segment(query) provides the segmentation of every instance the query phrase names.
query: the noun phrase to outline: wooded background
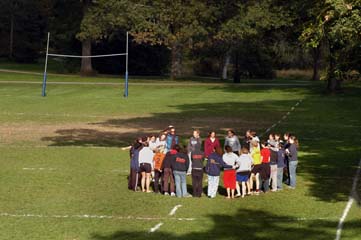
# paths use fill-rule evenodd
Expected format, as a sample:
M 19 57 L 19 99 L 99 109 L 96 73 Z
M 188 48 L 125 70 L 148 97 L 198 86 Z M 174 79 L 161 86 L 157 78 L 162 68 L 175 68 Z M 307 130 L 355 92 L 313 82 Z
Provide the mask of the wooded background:
M 271 78 L 275 76 L 275 70 L 284 69 L 313 69 L 313 80 L 325 79 L 329 90 L 338 91 L 343 80 L 360 78 L 361 68 L 361 0 L 321 0 L 317 1 L 275 0 L 210 0 L 206 1 L 196 0 L 127 0 L 40 0 L 36 1 L 20 0 L 0 0 L 0 58 L 23 63 L 36 62 L 44 58 L 47 32 L 51 32 L 50 52 L 66 54 L 92 55 L 125 52 L 125 38 L 127 30 L 131 35 L 129 72 L 133 75 L 169 75 L 174 79 L 188 74 L 219 77 L 223 79 L 233 78 L 234 82 L 239 82 L 244 78 Z M 63 67 L 62 71 L 79 72 L 83 75 L 93 75 L 97 73 L 120 74 L 124 71 L 124 59 L 120 57 L 97 59 L 83 59 L 82 62 L 72 59 L 59 59 Z

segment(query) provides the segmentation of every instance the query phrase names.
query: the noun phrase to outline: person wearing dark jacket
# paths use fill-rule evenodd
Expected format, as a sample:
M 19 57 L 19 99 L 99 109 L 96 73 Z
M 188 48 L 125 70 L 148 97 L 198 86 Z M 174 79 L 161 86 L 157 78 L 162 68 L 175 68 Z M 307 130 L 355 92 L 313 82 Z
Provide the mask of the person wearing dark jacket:
M 201 197 L 203 189 L 202 190 L 203 172 L 203 167 L 204 153 L 201 151 L 195 150 L 197 151 L 193 151 L 191 156 L 192 160 L 192 181 L 193 193 L 193 197 Z
M 298 145 L 298 141 L 295 136 L 290 136 L 289 139 L 289 146 L 286 150 L 286 153 L 288 157 L 289 169 L 289 188 L 294 189 L 296 186 L 296 170 L 298 163 L 298 149 L 297 151 Z
M 166 153 L 164 160 L 163 160 L 161 169 L 163 173 L 163 182 L 164 186 L 163 187 L 164 195 L 169 195 L 169 185 L 170 187 L 170 194 L 171 196 L 175 196 L 175 186 L 172 168 L 171 164 L 173 160 L 178 152 L 174 149 L 171 149 L 170 151 Z
M 192 152 L 197 151 L 201 151 L 202 143 L 202 141 L 200 137 L 200 131 L 198 130 L 194 130 L 193 133 L 193 135 L 189 140 L 187 147 L 188 155 L 190 162 L 189 167 L 187 171 L 187 175 L 190 175 L 192 171 L 192 157 L 191 159 Z
M 215 151 L 208 156 L 208 160 L 206 165 L 205 170 L 208 175 L 208 189 L 207 194 L 209 198 L 215 198 L 218 190 L 219 183 L 219 179 L 221 168 L 232 168 L 233 166 L 228 165 L 224 162 L 222 158 L 223 152 L 222 148 L 218 147 L 214 150 Z
M 180 149 L 180 145 L 175 145 L 174 149 L 178 151 L 178 152 L 172 160 L 171 165 L 173 172 L 176 188 L 176 196 L 179 197 L 188 197 L 192 196 L 187 192 L 186 178 L 186 174 L 189 167 L 189 160 L 188 155 L 186 149 Z
M 130 152 L 130 173 L 128 181 L 128 189 L 135 191 L 137 190 L 137 188 L 139 180 L 139 174 L 138 174 L 140 169 L 139 168 L 139 151 L 141 150 L 142 146 L 143 145 L 139 142 L 137 142 L 131 147 Z

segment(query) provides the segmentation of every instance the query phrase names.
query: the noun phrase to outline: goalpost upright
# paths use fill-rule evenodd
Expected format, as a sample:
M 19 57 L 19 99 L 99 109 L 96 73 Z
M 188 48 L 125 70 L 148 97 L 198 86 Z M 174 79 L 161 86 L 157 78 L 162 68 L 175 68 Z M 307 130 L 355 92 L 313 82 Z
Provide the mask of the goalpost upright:
M 129 34 L 130 33 L 126 32 L 126 53 L 110 54 L 97 55 L 83 56 L 74 55 L 58 54 L 53 54 L 49 53 L 50 32 L 48 32 L 47 42 L 46 55 L 45 62 L 43 79 L 42 88 L 42 96 L 45 97 L 46 95 L 47 74 L 48 58 L 49 56 L 58 57 L 80 58 L 90 58 L 109 57 L 120 56 L 124 56 L 126 57 L 125 70 L 125 80 L 124 93 L 124 97 L 128 97 L 129 93 L 128 92 L 128 84 L 129 80 L 128 67 L 128 63 L 129 43 Z
M 47 39 L 47 41 L 46 56 L 45 63 L 43 79 L 42 92 L 42 96 L 45 97 L 46 95 L 46 88 L 47 74 L 47 70 L 48 58 L 49 44 L 50 36 L 50 32 L 48 32 Z
M 128 97 L 128 50 L 129 52 L 128 44 L 129 46 L 128 37 L 128 32 L 126 32 L 126 65 L 125 78 L 125 82 L 124 97 Z

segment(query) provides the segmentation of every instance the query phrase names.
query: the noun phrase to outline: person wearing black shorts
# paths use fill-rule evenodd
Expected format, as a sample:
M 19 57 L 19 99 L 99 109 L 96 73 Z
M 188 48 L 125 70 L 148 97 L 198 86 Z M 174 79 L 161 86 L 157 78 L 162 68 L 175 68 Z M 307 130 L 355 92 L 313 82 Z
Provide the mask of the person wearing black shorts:
M 154 154 L 152 150 L 149 147 L 147 143 L 145 143 L 143 148 L 142 149 L 139 153 L 139 167 L 141 174 L 142 178 L 141 179 L 141 187 L 143 192 L 151 192 L 149 188 L 150 186 L 150 177 L 153 166 L 153 158 Z

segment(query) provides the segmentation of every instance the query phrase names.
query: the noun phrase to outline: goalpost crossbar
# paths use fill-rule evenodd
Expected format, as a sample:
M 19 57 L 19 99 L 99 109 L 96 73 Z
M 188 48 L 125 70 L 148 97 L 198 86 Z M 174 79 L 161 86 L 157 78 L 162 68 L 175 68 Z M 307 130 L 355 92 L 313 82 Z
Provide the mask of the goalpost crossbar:
M 128 97 L 128 52 L 129 54 L 128 47 L 129 43 L 128 38 L 129 38 L 129 34 L 127 31 L 126 36 L 126 53 L 107 54 L 97 55 L 84 55 L 86 56 L 78 55 L 58 54 L 53 53 L 49 53 L 49 51 L 50 33 L 48 32 L 47 40 L 46 55 L 45 62 L 43 79 L 42 90 L 42 96 L 45 97 L 46 95 L 47 74 L 48 58 L 49 57 L 55 57 L 76 58 L 81 58 L 79 59 L 88 58 L 94 58 L 109 57 L 124 56 L 126 57 L 125 70 L 125 80 L 124 93 L 124 97 Z

